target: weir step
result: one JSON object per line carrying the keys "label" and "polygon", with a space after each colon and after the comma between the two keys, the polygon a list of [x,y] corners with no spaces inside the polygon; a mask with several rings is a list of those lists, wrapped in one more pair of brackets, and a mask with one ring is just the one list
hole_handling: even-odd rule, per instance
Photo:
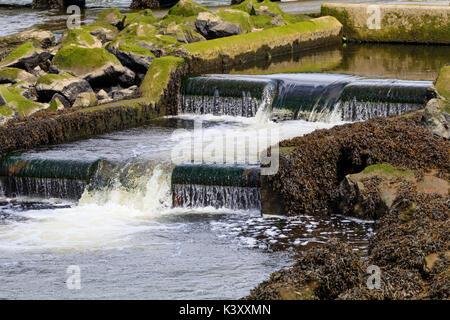
{"label": "weir step", "polygon": [[3,157],[0,162],[0,192],[7,197],[14,197],[25,196],[45,198],[57,198],[78,200],[95,174],[101,162],[101,159],[91,160],[64,160],[44,159],[27,157],[18,155]]}

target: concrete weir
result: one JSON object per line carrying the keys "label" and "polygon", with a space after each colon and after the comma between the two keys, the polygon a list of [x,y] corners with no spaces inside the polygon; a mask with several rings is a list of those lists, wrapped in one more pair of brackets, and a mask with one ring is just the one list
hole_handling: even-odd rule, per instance
{"label": "concrete weir", "polygon": [[261,175],[261,170],[259,166],[244,165],[208,164],[200,164],[190,163],[176,166],[172,173],[172,184],[173,206],[189,208],[194,207],[207,207],[252,210],[260,210],[262,214],[284,214],[284,206],[280,195],[272,189],[265,176]]}
{"label": "concrete weir", "polygon": [[450,6],[440,5],[387,4],[370,3],[364,4],[338,3],[324,3],[321,8],[321,14],[327,16],[332,16],[339,20],[344,26],[344,36],[351,41],[376,42],[417,43],[438,44],[450,44]]}
{"label": "concrete weir", "polygon": [[1,159],[0,164],[0,193],[7,197],[27,196],[45,198],[79,199],[87,186],[95,174],[101,162],[99,159],[90,161],[76,160],[54,160],[16,156],[8,156]]}

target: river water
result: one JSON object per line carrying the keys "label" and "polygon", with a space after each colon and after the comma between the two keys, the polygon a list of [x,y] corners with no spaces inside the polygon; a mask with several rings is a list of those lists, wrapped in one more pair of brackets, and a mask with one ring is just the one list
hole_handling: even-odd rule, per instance
{"label": "river water", "polygon": [[[111,176],[126,177],[127,181],[133,181],[132,187],[112,183],[109,188],[86,191],[78,203],[53,199],[42,200],[22,198],[0,200],[0,298],[72,298],[191,299],[234,299],[247,295],[250,289],[266,278],[271,272],[290,265],[299,249],[321,244],[336,237],[347,241],[363,253],[367,246],[367,237],[372,233],[372,223],[357,221],[336,217],[324,219],[308,216],[289,218],[277,216],[263,216],[257,211],[199,208],[172,208],[170,188],[170,154],[175,145],[188,145],[194,131],[194,122],[202,120],[204,143],[226,130],[237,136],[251,135],[254,131],[268,126],[281,129],[280,139],[301,135],[320,128],[329,128],[337,123],[309,123],[305,121],[292,121],[281,124],[261,124],[252,119],[205,116],[184,116],[157,121],[148,126],[105,135],[87,140],[30,151],[27,156],[54,159],[94,159],[100,157],[111,164]],[[69,290],[66,285],[66,270],[73,264],[81,269],[81,290]]]}
{"label": "river water", "polygon": [[[172,208],[170,179],[174,146],[189,150],[194,140],[204,144],[214,143],[214,138],[225,133],[237,138],[244,136],[257,139],[258,133],[267,129],[278,130],[277,141],[342,124],[340,120],[331,118],[324,122],[310,122],[299,120],[271,123],[262,113],[252,118],[187,114],[156,121],[147,126],[104,135],[77,142],[41,148],[27,152],[25,157],[61,160],[73,159],[88,160],[103,159],[107,164],[101,169],[103,185],[87,187],[79,201],[20,197],[16,198],[0,197],[0,299],[62,299],[67,298],[142,299],[234,299],[242,297],[274,271],[291,265],[297,255],[307,248],[320,245],[332,238],[338,238],[351,244],[355,250],[363,254],[367,248],[367,240],[373,231],[373,222],[353,220],[337,216],[323,218],[303,215],[298,217],[262,216],[258,210],[232,210],[224,208]],[[342,48],[331,47],[273,60],[270,64],[241,66],[228,72],[236,74],[257,74],[295,72],[321,72],[413,80],[434,80],[440,67],[446,63],[450,55],[449,46],[375,45],[349,44]],[[1,37],[36,25],[49,30],[63,30],[66,17],[64,12],[0,7]],[[106,7],[128,8],[129,1],[113,0],[101,4],[90,2],[84,16],[86,22],[93,21],[100,10]],[[81,272],[81,290],[68,289],[66,282],[70,275],[66,272],[70,266],[78,266]],[[239,163],[247,157],[244,150],[232,148]],[[225,1],[198,1],[205,5],[224,5]],[[199,134],[195,129],[200,123],[203,129]],[[309,1],[316,9],[319,1]],[[31,1],[15,1],[16,4],[25,4]],[[0,4],[11,2],[0,0]]]}

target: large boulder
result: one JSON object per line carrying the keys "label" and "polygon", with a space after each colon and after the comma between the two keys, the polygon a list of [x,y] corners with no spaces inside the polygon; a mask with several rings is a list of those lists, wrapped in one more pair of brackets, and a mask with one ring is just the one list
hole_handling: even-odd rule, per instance
{"label": "large boulder", "polygon": [[91,34],[88,29],[82,28],[73,28],[75,29],[70,29],[66,32],[61,40],[61,45],[64,46],[74,45],[89,48],[98,48],[102,47],[102,41]]}
{"label": "large boulder", "polygon": [[202,12],[210,12],[208,13],[212,12],[210,11],[204,7],[190,0],[180,0],[177,4],[170,9],[168,13],[170,15],[189,17],[190,16],[195,16]]}
{"label": "large boulder", "polygon": [[50,47],[55,44],[55,37],[53,33],[49,31],[42,30],[36,29],[32,29],[4,37],[0,37],[0,60],[9,54],[12,50],[21,45],[27,42],[32,43],[36,47],[45,49]]}
{"label": "large boulder", "polygon": [[157,20],[154,15],[152,11],[150,9],[146,9],[138,12],[132,13],[127,14],[124,20],[124,26],[126,27],[134,23],[143,23],[152,24],[156,22]]}
{"label": "large boulder", "polygon": [[6,67],[2,69],[0,69],[0,84],[9,83],[15,84],[16,83],[21,81],[28,82],[33,82],[37,79],[36,78],[33,74],[27,72],[21,69],[15,68]]}
{"label": "large boulder", "polygon": [[166,28],[165,33],[165,35],[171,36],[181,43],[189,43],[207,40],[202,35],[195,31],[190,27],[185,25],[173,23],[172,23]]}
{"label": "large boulder", "polygon": [[195,25],[200,34],[201,34],[207,39],[212,39],[224,37],[241,34],[243,30],[241,26],[238,24],[225,21],[217,15],[207,12],[199,13],[195,22]]}
{"label": "large boulder", "polygon": [[119,29],[122,29],[124,25],[124,20],[125,18],[117,8],[110,8],[103,10],[99,15],[97,19],[97,23],[103,23],[108,24],[115,27]]}
{"label": "large boulder", "polygon": [[73,105],[73,107],[88,107],[97,105],[97,98],[95,93],[93,92],[81,92],[77,97]]}
{"label": "large boulder", "polygon": [[67,72],[75,76],[85,79],[94,87],[105,87],[112,84],[120,84],[128,86],[133,84],[135,77],[134,72],[123,66],[115,56],[103,48],[86,48],[75,46],[68,46],[60,49],[52,61],[52,68],[56,69],[59,73],[63,72]]}
{"label": "large boulder", "polygon": [[0,67],[10,67],[23,69],[29,71],[33,70],[37,66],[42,63],[47,61],[51,56],[51,54],[38,48],[35,48],[31,42],[27,42],[14,50],[6,57],[0,62]]}
{"label": "large boulder", "polygon": [[181,45],[177,40],[170,36],[159,34],[157,28],[153,25],[145,23],[132,23],[122,30],[113,42],[107,45],[107,49],[115,54],[120,46],[124,45],[134,47],[139,47],[150,50],[156,57],[169,54],[173,49]]}
{"label": "large boulder", "polygon": [[59,94],[66,98],[69,102],[73,104],[80,93],[87,92],[93,92],[93,91],[89,83],[85,80],[71,75],[67,73],[64,73],[59,75],[55,74],[48,74],[41,77],[36,81],[35,87],[38,94],[41,100],[45,101],[49,101],[55,94]]}
{"label": "large boulder", "polygon": [[422,124],[429,129],[435,134],[447,139],[450,139],[450,101],[442,99],[431,99],[427,104],[424,111],[422,119]]}
{"label": "large boulder", "polygon": [[378,164],[366,167],[362,172],[355,174],[350,174],[345,177],[340,186],[338,191],[340,200],[339,205],[340,212],[347,215],[365,219],[377,219],[384,215],[394,207],[401,211],[405,220],[414,209],[414,203],[402,203],[401,198],[400,189],[405,183],[409,183],[418,192],[430,194],[438,194],[445,197],[448,193],[448,182],[430,174],[425,174],[419,178],[414,171],[398,169],[389,164]]}
{"label": "large boulder", "polygon": [[43,104],[32,101],[23,97],[21,94],[23,90],[12,86],[0,85],[0,115],[4,118],[20,117],[24,117],[29,115],[39,110],[45,109],[47,106]]}
{"label": "large boulder", "polygon": [[119,60],[123,65],[138,73],[145,73],[148,69],[155,56],[149,49],[134,45],[127,44],[123,44],[119,42],[113,45],[108,48]]}
{"label": "large boulder", "polygon": [[225,8],[223,8],[218,10],[215,14],[221,18],[222,20],[239,25],[242,31],[242,33],[246,33],[251,31],[252,29],[252,24],[250,19],[250,15],[246,12],[240,10]]}

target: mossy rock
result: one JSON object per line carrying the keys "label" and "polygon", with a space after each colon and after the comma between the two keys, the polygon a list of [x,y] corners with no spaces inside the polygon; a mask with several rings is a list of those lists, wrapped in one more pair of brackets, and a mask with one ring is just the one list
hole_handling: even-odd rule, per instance
{"label": "mossy rock", "polygon": [[99,39],[95,38],[87,28],[76,28],[72,29],[69,29],[64,36],[64,38],[61,43],[62,46],[68,46],[72,45],[90,48],[102,47],[102,43]]}
{"label": "mossy rock", "polygon": [[440,71],[437,79],[435,85],[435,87],[439,94],[448,100],[450,100],[450,65],[445,65],[447,66],[442,67]]}
{"label": "mossy rock", "polygon": [[157,20],[154,15],[152,11],[153,10],[147,9],[138,12],[132,13],[130,13],[125,16],[124,25],[125,27],[131,24],[136,23],[143,23],[152,24],[156,22]]}
{"label": "mossy rock", "polygon": [[450,21],[448,18],[450,11],[450,6],[430,5],[404,5],[380,4],[380,20],[378,25],[371,26],[372,14],[369,9],[370,4],[330,3],[322,4],[321,13],[322,16],[335,16],[344,26],[344,35],[350,41],[379,42],[422,43],[450,44]]}
{"label": "mossy rock", "polygon": [[99,15],[97,19],[98,24],[99,23],[106,23],[118,28],[122,28],[124,19],[125,18],[117,8],[110,8],[103,10]]}
{"label": "mossy rock", "polygon": [[374,164],[376,165],[371,165],[365,168],[361,173],[365,175],[373,174],[374,175],[386,175],[390,176],[409,177],[413,177],[414,175],[413,171],[408,170],[404,170],[398,169],[393,166],[390,164]]}
{"label": "mossy rock", "polygon": [[172,73],[184,65],[184,59],[171,56],[156,58],[152,63],[140,87],[143,97],[151,100],[157,102],[163,94],[165,89],[170,81]]}
{"label": "mossy rock", "polygon": [[58,70],[62,70],[76,75],[81,76],[94,71],[108,63],[108,62],[114,64],[121,65],[117,58],[106,50],[102,48],[87,48],[75,46],[68,46],[60,49],[53,59],[52,63]]}
{"label": "mossy rock", "polygon": [[52,100],[49,107],[45,110],[51,111],[55,111],[62,110],[65,108],[63,103],[57,98],[56,98]]}
{"label": "mossy rock", "polygon": [[1,100],[5,101],[5,105],[0,108],[0,115],[6,117],[10,117],[14,115],[16,110],[20,118],[21,117],[28,116],[33,113],[37,111],[45,108],[45,105],[29,100],[25,98],[21,95],[22,90],[14,87],[4,85],[0,85],[0,94]]}
{"label": "mossy rock", "polygon": [[240,10],[246,12],[251,15],[256,15],[254,7],[258,2],[257,0],[245,0],[239,4],[235,5],[232,6],[233,9]]}
{"label": "mossy rock", "polygon": [[165,16],[158,19],[156,23],[156,25],[160,26],[161,27],[166,27],[174,23],[178,25],[184,25],[189,26],[193,28],[195,28],[195,24],[196,16],[188,16],[188,17],[173,15],[165,15]]}
{"label": "mossy rock", "polygon": [[181,16],[185,17],[194,16],[198,15],[198,13],[203,12],[211,12],[211,11],[204,7],[190,0],[180,0],[176,5],[171,8],[168,12],[169,15]]}
{"label": "mossy rock", "polygon": [[37,79],[36,78],[35,76],[21,69],[15,68],[5,67],[7,68],[0,69],[0,84],[3,83],[14,83],[12,84],[22,81],[29,82],[33,82]]}
{"label": "mossy rock", "polygon": [[250,32],[253,28],[252,23],[250,19],[250,15],[247,13],[240,10],[223,8],[218,10],[215,14],[225,21],[240,25],[243,32],[244,33]]}
{"label": "mossy rock", "polygon": [[68,73],[65,72],[61,74],[47,74],[42,76],[37,79],[36,83],[37,87],[39,85],[52,85],[56,82],[65,80],[70,79],[75,79],[77,78]]}
{"label": "mossy rock", "polygon": [[78,95],[73,105],[73,107],[89,107],[94,106],[98,103],[97,98],[95,92],[83,92],[79,94]]}
{"label": "mossy rock", "polygon": [[166,55],[174,48],[181,45],[174,37],[167,35],[159,35],[156,27],[148,24],[139,24],[135,23],[128,26],[120,32],[114,41],[107,45],[107,49],[112,52],[117,52],[121,46],[125,46],[130,50],[134,50],[134,52],[139,52],[143,54],[149,50],[156,56]]}
{"label": "mossy rock", "polygon": [[189,43],[201,41],[205,41],[206,39],[192,28],[188,26],[172,23],[167,27],[165,31],[165,35],[171,36],[181,43]]}
{"label": "mossy rock", "polygon": [[15,49],[7,56],[0,62],[0,66],[3,65],[7,65],[12,63],[24,57],[30,56],[32,54],[38,50],[33,46],[32,42],[28,42],[23,44]]}
{"label": "mossy rock", "polygon": [[35,48],[31,42],[27,42],[14,50],[6,57],[0,62],[0,67],[11,67],[23,69],[30,71],[35,68],[39,64],[48,60],[51,56],[51,54],[38,48]]}

